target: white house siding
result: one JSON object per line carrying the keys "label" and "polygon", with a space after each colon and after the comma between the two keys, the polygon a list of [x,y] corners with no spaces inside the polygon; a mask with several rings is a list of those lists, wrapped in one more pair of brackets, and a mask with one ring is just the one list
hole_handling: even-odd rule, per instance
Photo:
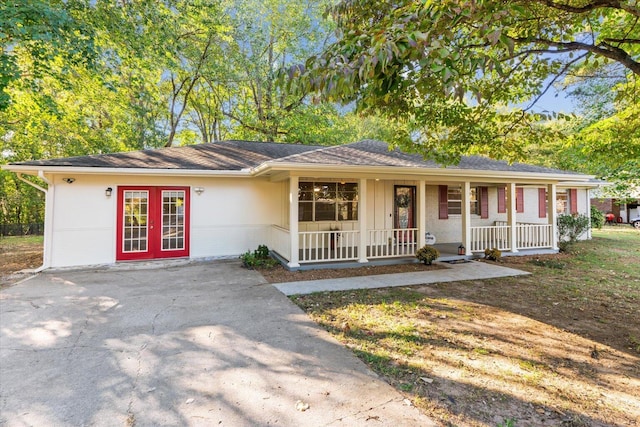
{"label": "white house siding", "polygon": [[75,176],[75,182],[68,184],[61,179],[67,175],[53,176],[52,181],[55,186],[53,204],[49,206],[47,214],[51,216],[51,230],[46,230],[50,235],[53,250],[50,255],[51,267],[58,267],[111,263],[115,262],[115,219],[116,199],[115,194],[109,198],[105,196],[105,189],[113,184],[106,184],[103,178]]}
{"label": "white house siding", "polygon": [[226,256],[234,256],[256,248],[261,244],[268,244],[270,228],[272,224],[282,226],[283,217],[281,209],[284,194],[282,188],[285,182],[273,183],[265,180],[247,179],[208,178],[195,180],[192,185],[206,189],[200,196],[192,192],[191,203],[191,258]]}
{"label": "white house siding", "polygon": [[[238,255],[268,241],[271,224],[282,225],[282,183],[272,183],[264,180],[248,179],[123,176],[94,177],[89,175],[75,175],[75,182],[68,184],[61,180],[68,175],[58,175],[51,178],[55,186],[52,213],[52,240],[51,267],[60,267],[114,263],[116,259],[116,230],[117,186],[172,186],[201,187],[205,189],[201,195],[191,192],[190,247],[190,257],[194,258]],[[107,198],[104,191],[108,187],[113,188],[112,196]]]}

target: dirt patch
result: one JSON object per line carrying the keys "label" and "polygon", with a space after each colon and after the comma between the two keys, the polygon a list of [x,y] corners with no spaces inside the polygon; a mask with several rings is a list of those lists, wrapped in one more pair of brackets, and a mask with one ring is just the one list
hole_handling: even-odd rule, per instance
{"label": "dirt patch", "polygon": [[24,269],[36,268],[42,265],[42,244],[41,239],[25,238],[16,238],[13,237],[0,239],[0,288],[8,286],[25,277],[25,274],[18,274],[18,272]]}
{"label": "dirt patch", "polygon": [[446,267],[438,264],[427,265],[420,263],[408,263],[406,264],[370,266],[353,268],[331,269],[324,269],[306,270],[290,271],[279,265],[272,268],[259,268],[258,270],[269,283],[281,283],[285,282],[327,279],[363,276],[398,273],[439,270]]}

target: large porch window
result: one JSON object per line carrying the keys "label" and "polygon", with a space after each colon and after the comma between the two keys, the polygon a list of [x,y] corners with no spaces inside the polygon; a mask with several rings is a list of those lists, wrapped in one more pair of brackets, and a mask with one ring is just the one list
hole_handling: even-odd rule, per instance
{"label": "large porch window", "polygon": [[300,182],[298,191],[299,221],[303,222],[326,221],[354,221],[358,220],[358,184],[346,182]]}

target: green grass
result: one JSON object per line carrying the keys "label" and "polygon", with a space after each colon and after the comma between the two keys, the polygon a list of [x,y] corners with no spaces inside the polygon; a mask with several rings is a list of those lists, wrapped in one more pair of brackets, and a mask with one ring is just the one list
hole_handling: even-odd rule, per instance
{"label": "green grass", "polygon": [[[568,415],[554,419],[560,423],[565,418],[600,421],[602,416],[623,426],[633,418],[633,406],[640,407],[640,398],[629,402],[606,397],[628,393],[628,384],[615,378],[632,378],[638,375],[640,348],[638,309],[640,302],[640,232],[629,227],[611,227],[593,231],[593,239],[574,244],[569,253],[549,256],[501,258],[504,265],[530,271],[532,275],[476,281],[435,284],[424,287],[407,287],[341,292],[330,292],[291,297],[294,301],[373,369],[430,415],[441,420],[451,420],[452,425],[495,425],[499,415],[503,425],[515,426],[515,416],[530,411],[529,416],[555,412],[539,407],[550,407]],[[598,379],[599,363],[608,368],[607,376]],[[596,348],[599,352],[598,360],[589,355]],[[431,384],[420,379],[434,378]],[[480,412],[488,415],[476,419]]]}
{"label": "green grass", "polygon": [[0,237],[0,245],[6,247],[11,247],[21,245],[30,244],[28,245],[43,244],[43,236],[7,236],[5,237]]}

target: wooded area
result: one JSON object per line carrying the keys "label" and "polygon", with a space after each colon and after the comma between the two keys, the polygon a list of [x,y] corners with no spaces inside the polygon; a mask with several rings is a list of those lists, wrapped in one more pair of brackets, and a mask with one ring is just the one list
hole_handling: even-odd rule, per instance
{"label": "wooded area", "polygon": [[[375,137],[447,162],[455,162],[463,154],[483,154],[512,161],[520,160],[590,173],[615,182],[617,195],[623,198],[640,179],[640,117],[639,96],[640,13],[634,1],[444,1],[434,2],[345,0],[337,4],[327,0],[139,0],[7,0],[0,5],[0,163],[240,139],[326,145],[342,144]],[[0,174],[0,223],[42,223],[42,194],[3,170]],[[564,90],[576,99],[576,114],[557,114],[536,110],[536,102],[546,91]]]}

